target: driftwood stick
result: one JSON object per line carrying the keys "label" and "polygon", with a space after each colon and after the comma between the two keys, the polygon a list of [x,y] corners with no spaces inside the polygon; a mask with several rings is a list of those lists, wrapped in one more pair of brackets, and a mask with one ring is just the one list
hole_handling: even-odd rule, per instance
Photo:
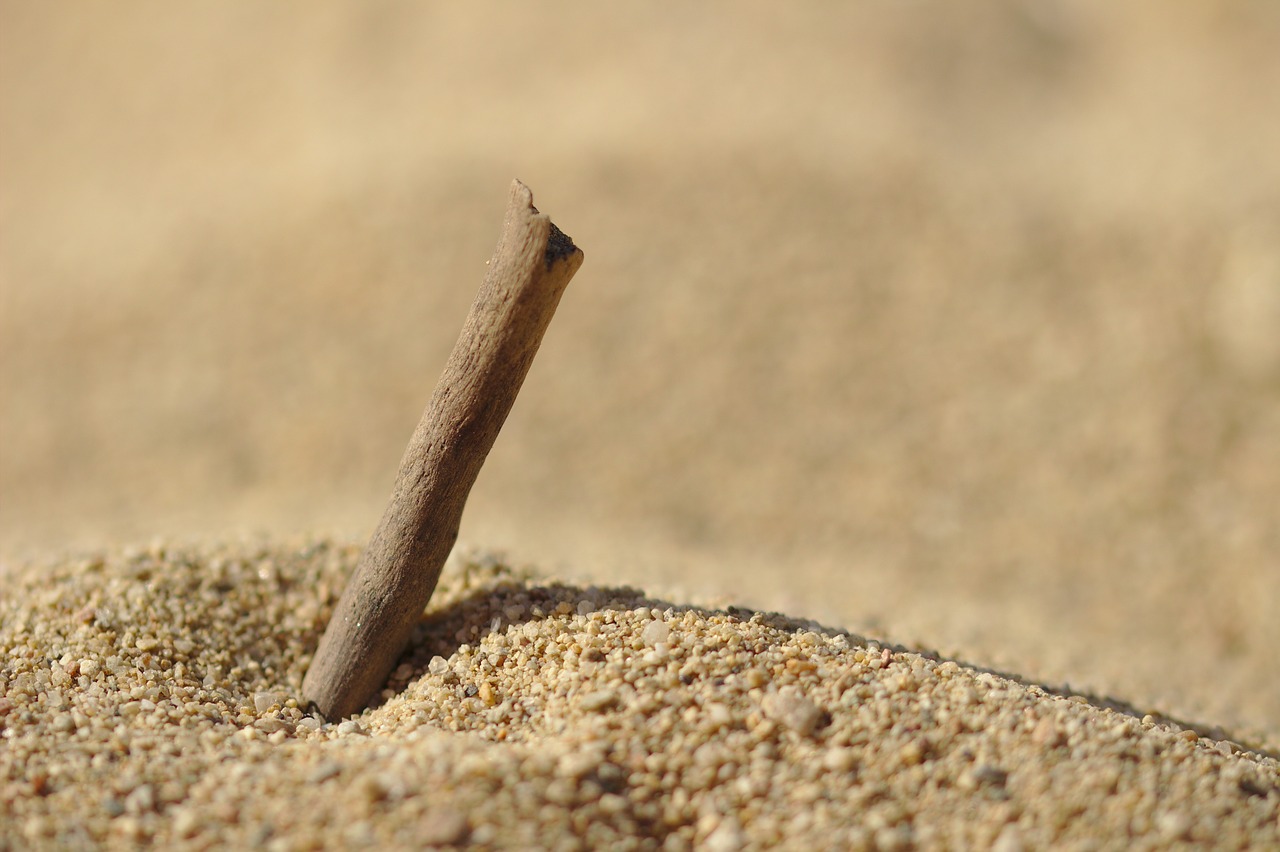
{"label": "driftwood stick", "polygon": [[333,614],[302,685],[303,698],[328,719],[335,720],[361,711],[387,680],[433,592],[441,570],[455,542],[466,498],[511,408],[565,288],[583,261],[583,253],[532,204],[532,193],[517,180],[512,185],[503,230],[482,285],[423,416],[406,449],[389,504]]}

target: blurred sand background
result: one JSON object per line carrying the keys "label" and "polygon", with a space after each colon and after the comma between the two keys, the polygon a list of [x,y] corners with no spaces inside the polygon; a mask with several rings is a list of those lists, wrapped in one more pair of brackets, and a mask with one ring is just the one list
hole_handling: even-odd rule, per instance
{"label": "blurred sand background", "polygon": [[120,542],[314,533],[363,540],[381,513],[399,457],[453,343],[497,236],[509,181],[516,176],[587,255],[471,499],[461,538],[561,574],[785,611],[1209,725],[1275,750],[1280,734],[1280,9],[1268,0],[1188,4],[1023,1],[998,3],[678,4],[147,3],[77,7],[0,3],[0,560]]}

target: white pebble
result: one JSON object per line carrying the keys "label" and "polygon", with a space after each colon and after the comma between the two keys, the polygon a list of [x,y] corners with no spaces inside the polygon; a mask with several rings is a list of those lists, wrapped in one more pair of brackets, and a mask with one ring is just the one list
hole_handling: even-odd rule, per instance
{"label": "white pebble", "polygon": [[857,756],[853,749],[845,748],[835,748],[827,751],[823,758],[823,766],[833,772],[842,773],[849,772],[857,765]]}
{"label": "white pebble", "polygon": [[449,665],[447,660],[441,656],[437,655],[432,657],[428,664],[428,674],[439,676],[449,671]]}
{"label": "white pebble", "polygon": [[186,837],[195,833],[201,823],[201,818],[198,812],[193,808],[181,808],[176,813],[173,819],[173,828],[175,833],[180,837]]}
{"label": "white pebble", "polygon": [[270,710],[274,706],[279,703],[279,699],[276,694],[267,692],[259,692],[253,694],[252,700],[256,713],[264,713]]}
{"label": "white pebble", "polygon": [[1183,812],[1165,812],[1158,815],[1155,820],[1156,827],[1161,836],[1170,840],[1184,839],[1190,830],[1193,824],[1192,820]]}
{"label": "white pebble", "polygon": [[670,635],[670,627],[666,622],[658,620],[653,620],[646,625],[642,632],[642,640],[648,647],[653,647],[660,643],[666,643]]}
{"label": "white pebble", "polygon": [[818,727],[822,717],[822,711],[814,702],[792,691],[768,693],[762,701],[762,709],[766,717],[785,726],[803,736],[811,735]]}

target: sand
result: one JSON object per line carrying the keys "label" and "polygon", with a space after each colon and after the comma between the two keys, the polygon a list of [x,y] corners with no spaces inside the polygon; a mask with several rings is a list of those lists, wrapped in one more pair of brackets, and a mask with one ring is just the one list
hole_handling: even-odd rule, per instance
{"label": "sand", "polygon": [[1164,848],[1188,843],[1224,849],[1280,845],[1280,761],[1160,720],[1119,712],[1020,680],[777,614],[671,603],[633,589],[567,585],[517,571],[482,553],[454,559],[412,645],[374,708],[335,724],[306,713],[296,698],[309,658],[359,548],[317,540],[293,547],[165,548],[106,553],[7,575],[0,590],[0,694],[0,848],[159,846],[163,848],[413,848],[462,845],[559,849],[926,848]]}
{"label": "sand", "polygon": [[[201,675],[140,680],[125,641],[179,642],[185,592],[172,616],[22,634],[35,658],[5,656],[7,807],[23,811],[2,830],[90,832],[119,807],[110,835],[246,826],[274,797],[329,796],[318,774],[272,785],[263,770],[310,740],[287,701],[351,550],[329,545],[324,568],[289,555],[289,540],[365,542],[384,507],[395,469],[491,257],[512,177],[586,250],[523,390],[472,494],[461,536],[503,560],[535,566],[537,588],[636,586],[674,610],[666,621],[732,604],[784,615],[762,655],[792,649],[814,663],[847,629],[850,654],[889,647],[894,674],[916,653],[954,662],[979,730],[957,735],[929,672],[912,673],[893,718],[918,718],[920,737],[944,742],[912,768],[871,744],[896,741],[872,708],[884,670],[833,653],[823,682],[796,684],[830,719],[806,736],[779,726],[763,764],[784,777],[847,730],[854,753],[846,792],[827,775],[745,791],[729,782],[693,808],[696,784],[655,757],[655,769],[634,770],[629,751],[601,758],[626,773],[614,823],[651,837],[716,835],[726,845],[767,825],[723,803],[779,808],[817,783],[819,804],[791,807],[787,838],[828,812],[820,803],[845,802],[836,830],[892,844],[938,829],[996,836],[988,817],[1021,809],[1006,846],[1034,846],[1063,796],[1028,793],[1028,768],[1077,755],[1116,768],[1115,790],[1156,777],[1171,792],[1148,810],[1112,792],[1107,772],[1069,771],[1052,781],[1081,792],[1081,814],[1064,832],[1090,832],[1099,845],[1168,845],[1212,827],[1224,846],[1274,802],[1274,769],[1256,755],[1280,754],[1280,6],[1272,2],[0,4],[0,578],[7,613],[50,596],[125,613],[130,594],[165,596],[129,575],[128,547],[155,540],[191,543],[204,575],[261,559],[234,542],[260,540],[286,573],[322,571],[329,586],[280,591],[299,609],[270,617],[293,627],[286,645],[262,644],[267,604],[227,592],[203,645],[186,660]],[[423,748],[460,758],[474,749],[507,781],[548,779],[541,755],[558,759],[593,725],[647,718],[643,695],[623,694],[598,714],[546,681],[541,696],[491,721],[493,709],[558,667],[434,682],[430,659],[416,660],[396,689],[446,690],[414,710]],[[139,744],[132,775],[99,765],[100,782],[84,780],[72,748],[81,729],[28,709],[45,675],[69,707],[79,700],[120,703]],[[431,764],[445,804],[428,823],[445,838],[487,830],[467,798],[490,770],[457,773],[452,759]],[[181,761],[151,727],[168,689],[215,707]],[[725,691],[727,761],[748,761],[765,695]],[[365,734],[320,729],[334,753],[409,737],[395,698],[361,724]],[[525,827],[570,817],[576,806],[516,798],[518,784],[485,786]],[[1015,698],[1037,719],[1062,716],[1068,744],[1029,743],[1000,713]],[[209,787],[186,785],[178,765],[208,751]],[[635,752],[680,762],[690,751],[639,737]],[[412,783],[391,786],[376,806],[414,808]],[[946,828],[949,800],[973,808],[972,829]],[[1185,809],[1173,793],[1219,766]],[[703,719],[679,714],[671,733],[701,737]],[[338,817],[336,805],[293,808],[290,819]],[[648,773],[671,792],[634,800]],[[173,558],[157,561],[156,578],[183,577]],[[713,635],[709,616],[672,636]],[[71,766],[42,782],[26,765]],[[582,678],[614,678],[611,656]],[[102,569],[64,555],[103,551]],[[1107,762],[1118,743],[1133,745],[1126,763]],[[474,663],[439,645],[446,667]]]}

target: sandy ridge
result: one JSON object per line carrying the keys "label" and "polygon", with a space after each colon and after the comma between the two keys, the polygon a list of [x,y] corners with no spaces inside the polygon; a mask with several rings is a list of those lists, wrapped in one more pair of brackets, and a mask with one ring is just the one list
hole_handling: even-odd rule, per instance
{"label": "sandy ridge", "polygon": [[279,849],[435,844],[564,848],[937,848],[1159,848],[1187,840],[1224,848],[1280,844],[1280,764],[1272,757],[986,672],[775,614],[666,604],[634,590],[571,586],[514,571],[492,556],[458,559],[448,568],[420,634],[376,707],[337,725],[306,715],[293,697],[357,547],[317,541],[294,545],[142,549],[14,570],[0,580],[0,848],[153,844],[179,848],[257,845]]}

